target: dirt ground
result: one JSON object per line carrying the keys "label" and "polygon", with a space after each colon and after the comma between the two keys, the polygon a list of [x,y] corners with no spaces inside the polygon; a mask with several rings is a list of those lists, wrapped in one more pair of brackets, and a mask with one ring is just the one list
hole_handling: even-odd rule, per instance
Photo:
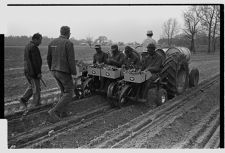
{"label": "dirt ground", "polygon": [[[153,135],[148,133],[148,130],[147,130],[133,138],[127,143],[123,144],[122,148],[131,148],[135,147],[140,148],[179,148],[179,144],[186,141],[189,137],[188,136],[192,133],[196,132],[196,126],[203,126],[206,121],[204,119],[207,115],[212,110],[219,105],[220,90],[220,85],[218,82],[217,84],[204,91],[204,94],[196,98],[195,100],[198,104],[187,112],[184,112],[182,116],[178,117],[171,123],[167,126],[159,131],[159,133]],[[123,125],[155,108],[155,104],[150,107],[146,107],[146,105],[140,103],[130,102],[127,106],[117,110],[109,113],[104,114],[100,117],[97,118],[90,121],[81,128],[73,127],[66,130],[52,139],[36,144],[31,148],[77,148],[84,145],[88,144],[92,140]],[[190,68],[195,67],[199,68],[200,74],[200,82],[211,77],[212,76],[219,73],[220,69],[219,64],[220,61],[216,58],[211,60],[199,60],[191,62]],[[79,111],[84,110],[90,106],[90,108],[96,105],[93,103],[84,102],[87,104],[84,103],[75,109]],[[16,87],[8,89],[8,93],[10,90],[17,94],[21,92],[21,90],[15,90]],[[30,128],[35,128],[38,122],[34,124],[30,123]],[[50,78],[49,74],[47,72],[43,77]],[[100,104],[104,103],[104,99],[100,101],[95,104]],[[212,116],[210,120],[212,120],[217,116]],[[14,130],[16,126],[9,129]],[[54,81],[52,78],[47,81]],[[28,128],[29,124],[26,125]]]}
{"label": "dirt ground", "polygon": [[[179,148],[181,143],[185,141],[192,133],[197,133],[195,132],[199,129],[196,127],[203,127],[205,124],[209,126],[209,124],[205,123],[208,121],[204,118],[208,115],[210,111],[214,110],[216,107],[219,108],[220,102],[220,84],[219,82],[214,85],[208,89],[204,91],[204,94],[191,100],[194,101],[199,104],[197,105],[183,114],[183,115],[177,118],[170,124],[165,127],[162,128],[158,133],[154,134],[154,135],[150,133],[150,129],[147,130],[143,132],[137,136],[133,138],[127,143],[120,147],[125,148]],[[190,148],[197,143],[199,143],[194,140],[193,139],[191,143],[184,147],[186,148]],[[215,120],[216,116],[217,115],[213,115],[210,120]],[[199,131],[199,136],[201,131]]]}
{"label": "dirt ground", "polygon": [[[195,98],[193,102],[199,103],[197,105],[186,112],[184,112],[182,116],[176,118],[174,121],[164,128],[161,129],[158,133],[153,135],[148,133],[148,130],[147,130],[133,138],[129,142],[124,144],[121,148],[179,148],[179,146],[175,146],[189,138],[187,137],[192,133],[196,132],[196,126],[203,126],[205,123],[204,119],[210,111],[219,106],[220,98],[220,84],[218,83],[208,89],[200,96]],[[86,126],[82,128],[77,128],[75,127],[63,132],[54,138],[34,146],[34,148],[77,148],[84,145],[88,144],[92,140],[108,132],[112,131],[117,128],[127,123],[141,115],[146,113],[155,107],[147,108],[144,104],[138,103],[131,103],[127,106],[117,111],[104,115],[97,119],[92,121]],[[210,77],[210,73],[208,73],[208,77]],[[216,116],[213,116],[212,120]]]}

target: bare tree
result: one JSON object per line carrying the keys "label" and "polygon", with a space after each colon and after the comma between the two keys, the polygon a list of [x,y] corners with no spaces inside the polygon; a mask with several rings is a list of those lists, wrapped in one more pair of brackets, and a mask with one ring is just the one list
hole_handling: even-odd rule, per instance
{"label": "bare tree", "polygon": [[99,36],[95,41],[95,43],[98,43],[102,45],[105,45],[106,41],[107,43],[108,38],[105,36]]}
{"label": "bare tree", "polygon": [[183,15],[184,15],[184,23],[185,29],[183,29],[188,39],[191,40],[191,45],[190,50],[194,53],[196,52],[195,47],[195,38],[197,33],[200,29],[199,26],[200,18],[198,18],[199,14],[199,12],[196,7],[197,6],[191,6],[193,7],[188,7],[190,8],[186,11],[185,11]]}
{"label": "bare tree", "polygon": [[89,34],[89,36],[87,36],[85,40],[86,42],[89,46],[90,48],[93,42],[93,36],[92,38]]}
{"label": "bare tree", "polygon": [[163,28],[163,34],[165,38],[166,36],[168,43],[168,44],[170,47],[172,43],[172,39],[179,31],[179,27],[178,23],[176,19],[170,18],[170,19],[165,22],[164,21]]}
{"label": "bare tree", "polygon": [[214,26],[218,24],[215,24],[215,20],[217,23],[216,19],[218,18],[214,16],[218,16],[217,15],[216,5],[207,5],[205,6],[200,6],[198,7],[199,13],[198,17],[199,17],[201,21],[201,25],[204,27],[208,34],[208,53],[212,52],[211,51],[211,47],[213,31],[213,27],[216,27]]}
{"label": "bare tree", "polygon": [[213,47],[212,50],[214,53],[216,49],[216,40],[218,35],[219,37],[220,33],[220,7],[219,6],[215,6],[215,12],[216,10],[215,17],[214,22],[215,20],[213,27],[212,42]]}

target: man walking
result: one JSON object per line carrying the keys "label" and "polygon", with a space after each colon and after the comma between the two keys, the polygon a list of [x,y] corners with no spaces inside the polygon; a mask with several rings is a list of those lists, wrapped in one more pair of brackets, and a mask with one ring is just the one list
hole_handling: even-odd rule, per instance
{"label": "man walking", "polygon": [[32,37],[32,41],[31,41],[26,45],[24,53],[24,73],[27,80],[28,80],[29,86],[26,90],[24,94],[20,99],[20,103],[25,107],[27,107],[28,100],[30,99],[33,94],[33,102],[31,103],[31,107],[35,107],[39,105],[40,105],[40,80],[42,76],[41,74],[42,60],[38,46],[41,44],[42,39],[42,35],[38,33],[35,33]]}
{"label": "man walking", "polygon": [[74,78],[76,74],[75,58],[74,51],[73,43],[69,40],[70,34],[70,28],[67,26],[62,26],[60,30],[60,37],[55,39],[49,44],[48,49],[47,60],[48,66],[53,75],[56,80],[58,85],[60,88],[61,92],[61,96],[57,104],[51,109],[48,112],[51,117],[54,121],[59,121],[61,116],[67,112],[66,109],[67,104],[71,101],[72,101],[72,98],[74,87],[72,78]]}

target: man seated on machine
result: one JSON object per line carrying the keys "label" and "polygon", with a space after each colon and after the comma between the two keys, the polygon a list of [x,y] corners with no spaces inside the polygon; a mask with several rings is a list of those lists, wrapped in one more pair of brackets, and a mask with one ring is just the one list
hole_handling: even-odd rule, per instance
{"label": "man seated on machine", "polygon": [[93,57],[93,64],[105,64],[108,57],[108,54],[104,52],[101,50],[101,46],[99,45],[95,45],[95,48],[96,52]]}
{"label": "man seated on machine", "polygon": [[140,64],[140,55],[137,53],[138,52],[129,46],[126,46],[125,49],[125,61],[123,65],[121,66],[126,69],[135,68]]}
{"label": "man seated on machine", "polygon": [[124,63],[125,56],[122,52],[118,50],[118,45],[112,45],[111,48],[111,55],[113,56],[108,57],[107,61],[106,59],[108,65],[114,66],[120,68],[121,68],[121,67]]}
{"label": "man seated on machine", "polygon": [[143,92],[140,92],[140,94],[143,93],[143,94],[144,95],[140,96],[142,100],[140,101],[145,101],[145,100],[147,96],[148,89],[151,83],[153,83],[159,76],[159,74],[162,68],[162,63],[163,65],[162,59],[160,55],[156,53],[155,48],[156,50],[156,47],[154,43],[150,43],[149,45],[148,43],[147,50],[148,53],[147,56],[142,60],[141,65],[141,70],[144,71],[150,71],[152,75],[149,80],[148,80],[142,84],[142,88]]}

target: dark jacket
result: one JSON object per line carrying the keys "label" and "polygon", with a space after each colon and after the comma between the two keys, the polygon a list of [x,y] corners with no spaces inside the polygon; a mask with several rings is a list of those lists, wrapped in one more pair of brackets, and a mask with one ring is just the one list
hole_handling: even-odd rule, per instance
{"label": "dark jacket", "polygon": [[155,54],[151,56],[151,55],[148,54],[142,61],[142,70],[147,70],[151,72],[152,73],[159,73],[161,71],[162,67],[162,60],[160,55],[156,53]]}
{"label": "dark jacket", "polygon": [[32,41],[26,45],[24,53],[24,70],[25,74],[26,74],[33,78],[37,78],[37,75],[40,74],[41,74],[42,60],[39,49]]}
{"label": "dark jacket", "polygon": [[124,63],[126,67],[128,67],[132,65],[133,66],[138,66],[140,63],[140,55],[134,50],[130,53],[132,54],[131,57],[129,57],[125,56],[125,62]]}
{"label": "dark jacket", "polygon": [[125,61],[125,56],[122,52],[118,51],[119,52],[114,55],[108,58],[108,60],[107,64],[121,68],[122,64],[123,65]]}
{"label": "dark jacket", "polygon": [[108,59],[108,54],[102,51],[101,53],[95,53],[93,57],[93,64],[100,63],[98,64],[103,63],[105,64],[106,62],[107,57]]}
{"label": "dark jacket", "polygon": [[75,57],[74,53],[74,49],[73,44],[70,40],[65,38],[64,36],[60,36],[60,37],[55,39],[50,43],[48,47],[47,62],[48,66],[51,71],[58,71],[67,73],[71,75],[76,75]]}

